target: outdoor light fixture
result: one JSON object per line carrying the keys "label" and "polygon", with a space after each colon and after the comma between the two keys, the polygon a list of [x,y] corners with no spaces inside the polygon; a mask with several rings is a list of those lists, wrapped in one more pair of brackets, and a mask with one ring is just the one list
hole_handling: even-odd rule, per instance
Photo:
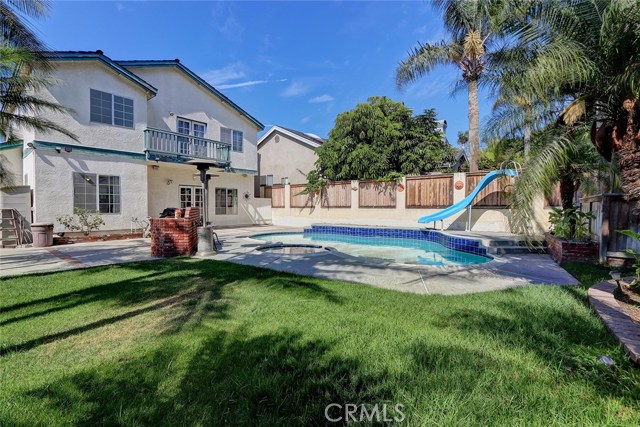
{"label": "outdoor light fixture", "polygon": [[26,144],[28,148],[35,149],[36,149],[36,148],[32,142],[30,142]]}
{"label": "outdoor light fixture", "polygon": [[57,147],[56,145],[55,150],[57,153],[61,153],[62,149],[62,147],[58,146]]}
{"label": "outdoor light fixture", "polygon": [[173,184],[174,181],[172,179],[168,179],[167,181],[167,185],[169,185]]}

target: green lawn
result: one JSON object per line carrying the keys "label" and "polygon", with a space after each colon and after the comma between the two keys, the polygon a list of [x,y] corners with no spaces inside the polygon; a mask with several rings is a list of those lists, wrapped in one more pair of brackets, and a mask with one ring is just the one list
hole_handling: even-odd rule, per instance
{"label": "green lawn", "polygon": [[[586,287],[533,286],[505,291],[461,296],[422,296],[298,276],[220,262],[186,259],[176,259],[0,280],[0,425],[265,425],[325,425],[324,410],[329,403],[404,404],[405,425],[638,425],[640,421],[640,375],[586,304]],[[567,268],[588,286],[608,275],[606,268],[569,264]],[[609,370],[595,360],[601,354],[612,357],[618,365]]]}

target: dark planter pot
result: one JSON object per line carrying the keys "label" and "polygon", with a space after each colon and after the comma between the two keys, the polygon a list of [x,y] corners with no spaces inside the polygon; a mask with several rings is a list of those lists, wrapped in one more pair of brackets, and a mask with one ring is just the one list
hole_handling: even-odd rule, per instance
{"label": "dark planter pot", "polygon": [[550,233],[546,233],[545,238],[548,252],[554,261],[558,263],[569,262],[592,262],[598,260],[599,250],[599,245],[594,242],[581,242],[569,241],[556,237]]}

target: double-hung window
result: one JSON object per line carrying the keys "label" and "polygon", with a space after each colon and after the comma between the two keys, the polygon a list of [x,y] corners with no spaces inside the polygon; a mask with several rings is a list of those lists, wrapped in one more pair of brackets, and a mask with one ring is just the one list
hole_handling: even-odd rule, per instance
{"label": "double-hung window", "polygon": [[243,132],[241,131],[231,129],[227,128],[221,128],[221,134],[220,141],[226,143],[231,144],[232,151],[241,152],[243,151]]}
{"label": "double-hung window", "polygon": [[134,109],[133,100],[128,98],[123,97],[109,93],[100,91],[94,89],[90,89],[90,121],[94,122],[131,128],[134,128]]}
{"label": "double-hung window", "polygon": [[81,173],[73,172],[74,208],[78,208],[93,212],[99,211],[101,213],[120,213],[121,209],[121,200],[120,177],[116,176]]}
{"label": "double-hung window", "polygon": [[215,215],[234,215],[238,213],[237,208],[238,208],[237,189],[216,188],[215,193]]}
{"label": "double-hung window", "polygon": [[177,118],[177,133],[191,136],[194,138],[182,137],[178,137],[178,151],[182,154],[192,155],[198,157],[206,157],[206,141],[200,140],[205,138],[206,130],[206,124],[182,118]]}

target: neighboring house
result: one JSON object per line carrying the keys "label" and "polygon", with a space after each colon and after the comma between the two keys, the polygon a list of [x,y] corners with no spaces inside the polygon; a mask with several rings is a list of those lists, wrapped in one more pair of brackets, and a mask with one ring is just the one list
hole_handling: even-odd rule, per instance
{"label": "neighboring house", "polygon": [[258,141],[258,157],[259,185],[269,187],[273,185],[287,182],[293,184],[306,183],[306,174],[315,168],[316,154],[314,150],[323,144],[324,140],[316,135],[301,132],[279,126],[272,126]]}
{"label": "neighboring house", "polygon": [[53,77],[60,82],[38,95],[71,109],[68,113],[43,112],[44,117],[54,121],[78,136],[78,142],[57,132],[21,131],[24,143],[22,182],[31,187],[33,196],[33,222],[54,222],[59,215],[72,214],[75,207],[100,211],[106,223],[105,230],[131,229],[132,219],[158,215],[165,207],[202,206],[202,191],[195,166],[184,163],[193,159],[215,160],[218,167],[209,170],[214,175],[209,184],[209,219],[216,225],[242,225],[260,222],[251,203],[254,177],[257,173],[257,133],[265,126],[177,60],[143,61],[115,61],[97,52],[54,52],[49,55],[55,69]]}

